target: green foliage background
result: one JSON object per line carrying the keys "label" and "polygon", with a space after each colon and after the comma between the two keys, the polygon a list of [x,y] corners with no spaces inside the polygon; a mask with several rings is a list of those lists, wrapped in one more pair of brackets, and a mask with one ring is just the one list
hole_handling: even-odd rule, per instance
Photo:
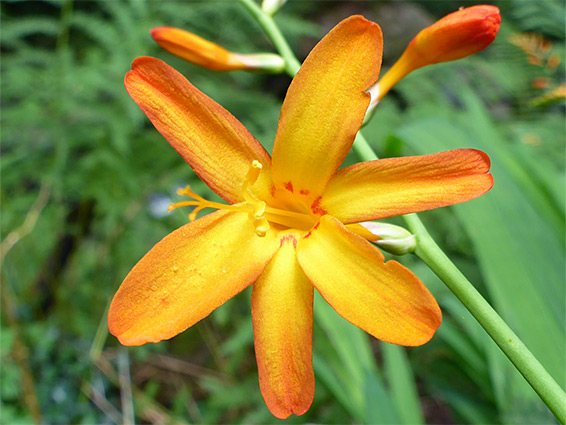
{"label": "green foliage background", "polygon": [[[2,237],[1,424],[38,422],[53,424],[86,423],[207,423],[277,423],[263,403],[257,381],[248,291],[238,296],[192,328],[168,342],[126,349],[107,333],[105,314],[108,303],[129,269],[164,235],[187,221],[185,213],[162,214],[177,187],[189,184],[204,194],[208,190],[152,126],[124,90],[123,79],[133,59],[143,55],[160,57],[183,73],[190,81],[237,116],[269,150],[273,144],[280,105],[290,78],[238,72],[217,74],[186,63],[158,49],[149,35],[149,28],[166,25],[184,28],[237,52],[273,51],[261,29],[236,1],[1,1],[1,230]],[[418,70],[406,78],[384,100],[363,133],[381,157],[428,153],[469,146],[489,153],[496,186],[487,195],[459,206],[423,213],[422,217],[448,254],[491,302],[563,387],[566,382],[564,248],[565,183],[564,162],[565,145],[564,100],[543,95],[564,82],[564,64],[549,68],[545,60],[553,53],[564,59],[564,4],[561,0],[492,2],[502,9],[503,25],[495,44],[480,54],[458,62]],[[289,418],[286,422],[395,424],[434,423],[514,424],[556,423],[551,414],[465,309],[425,266],[413,257],[400,259],[423,279],[443,307],[444,321],[435,338],[423,347],[407,349],[380,343],[341,319],[318,297],[315,302],[314,363],[317,384],[314,404],[306,416]],[[384,67],[390,66],[418,30],[471,1],[393,1],[290,1],[277,14],[276,21],[301,59],[336,22],[357,12],[381,24],[385,35]],[[528,32],[541,34],[554,44],[539,66],[528,62],[526,53],[510,42],[512,35]],[[533,89],[532,80],[547,77],[548,89]]]}

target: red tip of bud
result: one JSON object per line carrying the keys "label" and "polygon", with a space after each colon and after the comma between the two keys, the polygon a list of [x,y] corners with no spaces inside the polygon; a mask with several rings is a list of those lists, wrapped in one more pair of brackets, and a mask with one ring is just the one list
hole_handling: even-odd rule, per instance
{"label": "red tip of bud", "polygon": [[422,30],[410,43],[401,57],[383,77],[379,82],[376,90],[372,89],[376,101],[372,100],[372,105],[376,104],[397,82],[416,69],[433,64],[460,59],[481,51],[493,42],[499,30],[501,18],[498,8],[494,6],[480,5],[459,10],[446,16],[430,26]]}
{"label": "red tip of bud", "polygon": [[501,23],[501,16],[497,7],[488,5],[480,5],[459,10],[446,16],[420,32],[411,43],[408,49],[412,48],[415,52],[423,66],[436,63],[460,59],[483,50],[494,41]]}

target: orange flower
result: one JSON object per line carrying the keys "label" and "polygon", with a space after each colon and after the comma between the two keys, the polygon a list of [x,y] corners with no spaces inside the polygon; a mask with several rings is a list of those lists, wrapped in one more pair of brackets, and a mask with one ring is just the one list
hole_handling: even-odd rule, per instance
{"label": "orange flower", "polygon": [[428,65],[460,59],[481,51],[493,42],[498,32],[501,20],[498,7],[489,5],[479,5],[459,10],[446,16],[417,34],[408,46],[401,57],[383,77],[373,91],[377,92],[376,100],[380,99],[399,81],[414,70]]}
{"label": "orange flower", "polygon": [[377,81],[382,55],[382,38],[379,26],[356,15],[341,22],[314,48],[291,83],[281,111],[272,158],[240,122],[165,63],[149,57],[138,58],[124,79],[128,92],[161,133],[210,188],[230,204],[206,201],[187,188],[179,192],[193,199],[172,205],[172,209],[187,205],[195,206],[191,219],[204,207],[219,210],[182,226],[155,245],[128,274],[114,298],[109,311],[109,329],[124,345],[137,345],[169,339],[204,318],[224,302],[252,284],[252,315],[260,388],[269,409],[278,419],[307,412],[314,396],[314,376],[312,366],[313,288],[343,317],[380,340],[411,347],[428,342],[440,324],[442,315],[434,298],[415,275],[396,261],[385,262],[382,253],[362,236],[369,232],[359,223],[459,203],[481,195],[492,187],[488,156],[479,151],[464,149],[417,157],[392,158],[361,163],[338,170],[358,133],[371,97],[365,90]]}
{"label": "orange flower", "polygon": [[262,70],[272,72],[278,72],[282,70],[284,66],[284,62],[282,58],[275,54],[266,53],[260,54],[239,54],[231,52],[213,43],[187,31],[172,27],[157,27],[150,31],[153,38],[163,49],[187,61],[208,69],[216,71],[251,70]]}

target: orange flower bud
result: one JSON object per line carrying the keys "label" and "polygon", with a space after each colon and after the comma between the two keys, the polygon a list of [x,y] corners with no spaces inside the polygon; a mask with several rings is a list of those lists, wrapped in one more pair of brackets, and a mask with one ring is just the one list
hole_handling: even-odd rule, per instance
{"label": "orange flower bud", "polygon": [[536,89],[541,89],[548,88],[550,85],[550,79],[545,77],[538,77],[532,80],[532,87]]}
{"label": "orange flower bud", "polygon": [[372,90],[374,98],[378,101],[396,83],[412,71],[427,65],[460,59],[479,52],[493,42],[499,29],[501,19],[498,7],[487,5],[481,5],[462,9],[446,16],[430,26],[422,30],[410,43],[401,57]]}
{"label": "orange flower bud", "polygon": [[498,7],[484,5],[471,7],[449,14],[431,26],[421,31],[408,46],[407,51],[412,50],[412,54],[418,57],[414,60],[422,66],[460,59],[476,53],[482,50],[493,42],[499,29],[501,19]]}
{"label": "orange flower bud", "polygon": [[559,65],[561,61],[561,57],[560,56],[556,54],[552,54],[548,59],[546,67],[551,71],[554,72]]}
{"label": "orange flower bud", "polygon": [[239,54],[231,52],[218,45],[189,32],[173,27],[158,27],[151,30],[150,32],[155,41],[165,50],[187,61],[208,69],[218,71],[247,70],[262,70],[272,72],[280,72],[284,66],[284,62],[282,58],[275,54]]}

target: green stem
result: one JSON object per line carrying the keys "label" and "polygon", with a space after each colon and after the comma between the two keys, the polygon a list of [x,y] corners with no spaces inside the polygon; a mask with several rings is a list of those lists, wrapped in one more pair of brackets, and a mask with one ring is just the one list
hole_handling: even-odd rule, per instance
{"label": "green stem", "polygon": [[294,76],[298,71],[301,65],[289,45],[271,16],[261,9],[261,7],[252,0],[239,0],[241,4],[245,7],[257,21],[268,36],[271,39],[279,53],[283,58],[285,62],[285,70],[290,76]]}
{"label": "green stem", "polygon": [[448,287],[466,307],[524,377],[562,424],[566,424],[566,394],[531,352],[491,306],[450,260],[432,238],[421,221],[416,214],[404,215],[405,223],[416,237],[418,242],[415,254],[428,265],[431,269]]}
{"label": "green stem", "polygon": [[357,134],[353,144],[352,148],[359,158],[365,161],[371,161],[379,159],[378,157],[369,144],[363,135],[360,130]]}
{"label": "green stem", "polygon": [[[424,261],[458,298],[471,313],[537,393],[561,423],[566,425],[566,394],[519,338],[451,261],[434,241],[416,214],[402,216],[410,230],[417,238],[418,243],[415,254]],[[291,77],[299,70],[300,64],[281,33],[271,17],[264,12],[253,0],[239,0],[251,12],[271,39],[286,63],[286,71]],[[362,161],[378,160],[377,156],[362,134],[358,132],[353,147],[354,151]]]}

